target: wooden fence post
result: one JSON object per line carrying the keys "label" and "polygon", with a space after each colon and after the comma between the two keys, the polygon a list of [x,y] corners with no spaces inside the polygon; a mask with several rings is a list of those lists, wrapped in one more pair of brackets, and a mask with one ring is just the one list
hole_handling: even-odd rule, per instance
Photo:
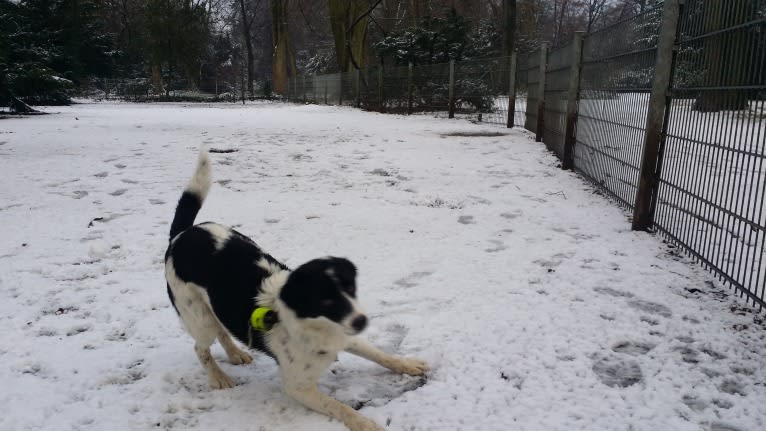
{"label": "wooden fence post", "polygon": [[539,69],[538,96],[536,135],[536,141],[540,143],[543,139],[545,103],[545,85],[547,58],[547,44],[542,42],[540,49]]}
{"label": "wooden fence post", "polygon": [[564,142],[564,148],[562,164],[562,169],[574,169],[574,149],[576,141],[575,131],[575,127],[577,120],[577,105],[579,97],[580,77],[582,61],[582,53],[584,32],[579,31],[575,33],[573,44],[573,58],[570,75],[567,97],[566,118]]}
{"label": "wooden fence post", "polygon": [[339,71],[338,75],[339,85],[339,90],[338,101],[339,99],[338,105],[341,106],[343,105],[343,93],[344,73]]}
{"label": "wooden fence post", "polygon": [[645,138],[632,224],[632,230],[647,230],[652,226],[654,218],[661,166],[662,152],[664,145],[664,138],[668,120],[673,64],[675,57],[675,45],[678,35],[678,24],[681,8],[679,0],[665,0],[655,66],[655,75],[649,101]]}
{"label": "wooden fence post", "polygon": [[449,86],[448,95],[448,118],[454,118],[455,110],[455,61],[453,58],[449,63]]}
{"label": "wooden fence post", "polygon": [[355,73],[355,92],[356,104],[356,108],[360,108],[361,106],[361,70],[356,68]]}
{"label": "wooden fence post", "polygon": [[383,93],[383,69],[382,64],[380,65],[378,69],[378,91],[379,109],[380,113],[385,112],[384,106]]}
{"label": "wooden fence post", "polygon": [[507,128],[512,128],[515,124],[515,105],[516,99],[515,95],[516,91],[516,80],[517,58],[517,52],[514,50],[511,55],[510,59],[509,72],[508,103]]}
{"label": "wooden fence post", "polygon": [[408,65],[408,107],[407,111],[408,115],[412,114],[413,102],[413,64],[411,61]]}
{"label": "wooden fence post", "polygon": [[302,76],[303,102],[305,105],[307,102],[306,80],[306,76],[305,74]]}

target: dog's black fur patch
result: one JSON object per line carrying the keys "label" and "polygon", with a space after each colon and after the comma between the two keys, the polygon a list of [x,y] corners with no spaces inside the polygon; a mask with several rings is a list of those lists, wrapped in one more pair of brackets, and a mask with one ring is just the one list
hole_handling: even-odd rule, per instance
{"label": "dog's black fur patch", "polygon": [[352,305],[343,293],[355,298],[356,288],[356,267],[346,259],[334,257],[311,260],[300,266],[292,272],[280,294],[280,299],[293,310],[298,318],[313,318],[323,316],[339,324],[352,310]]}
{"label": "dog's black fur patch", "polygon": [[216,238],[204,227],[212,223],[201,223],[182,232],[169,247],[166,258],[172,258],[175,270],[179,279],[196,284],[206,290],[214,312],[220,321],[232,335],[245,344],[252,343],[253,347],[265,352],[271,354],[265,344],[261,333],[251,330],[249,323],[251,313],[257,306],[256,301],[261,291],[261,282],[272,274],[257,264],[262,258],[283,270],[288,270],[286,266],[261,250],[251,239],[230,228],[230,236],[220,249],[216,248]]}

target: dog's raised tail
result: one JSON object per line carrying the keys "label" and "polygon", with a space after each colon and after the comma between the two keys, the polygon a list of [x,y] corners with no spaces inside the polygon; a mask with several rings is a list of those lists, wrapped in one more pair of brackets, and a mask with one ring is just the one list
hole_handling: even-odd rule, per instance
{"label": "dog's raised tail", "polygon": [[203,148],[200,152],[195,172],[186,187],[178,203],[170,230],[170,241],[180,233],[192,226],[197,215],[208,193],[211,186],[211,166],[207,149]]}

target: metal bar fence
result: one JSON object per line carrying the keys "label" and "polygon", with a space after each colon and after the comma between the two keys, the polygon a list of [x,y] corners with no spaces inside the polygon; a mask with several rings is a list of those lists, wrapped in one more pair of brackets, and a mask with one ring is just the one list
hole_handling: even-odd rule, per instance
{"label": "metal bar fence", "polygon": [[766,186],[766,17],[766,3],[754,1],[687,0],[680,21],[680,38],[677,42],[677,59],[671,92],[671,101],[659,187],[655,225],[663,235],[686,249],[692,256],[759,306],[764,306],[766,279],[766,215],[764,209]]}
{"label": "metal bar fence", "polygon": [[[674,56],[672,80],[666,99],[654,190],[651,225],[663,236],[679,246],[762,309],[766,293],[766,49],[766,4],[759,0],[686,0],[680,17],[674,52],[659,52],[658,43],[664,4],[585,36],[580,56],[570,45],[548,52],[546,47],[517,56],[515,72],[508,57],[454,62],[454,83],[451,87],[449,63],[413,66],[374,67],[355,73],[316,75],[291,80],[286,97],[295,102],[343,104],[387,113],[427,113],[448,117],[452,93],[455,116],[507,126],[511,109],[514,123],[532,132],[560,157],[572,147],[572,167],[626,209],[635,208],[651,92],[660,56]],[[573,124],[566,132],[567,95],[577,94]],[[513,78],[515,105],[510,107],[507,92]],[[574,62],[580,62],[580,79],[571,79]],[[565,137],[574,130],[574,137],[565,148]]]}
{"label": "metal bar fence", "polygon": [[625,208],[632,208],[635,200],[642,149],[644,140],[648,105],[657,53],[657,45],[662,5],[590,35],[584,40],[583,59],[574,161],[575,170],[599,186]]}
{"label": "metal bar fence", "polygon": [[544,98],[543,141],[549,150],[553,151],[562,160],[564,156],[564,147],[568,94],[570,81],[571,65],[575,60],[572,55],[573,50],[571,44],[551,51],[547,54],[547,64],[545,76],[545,83]]}

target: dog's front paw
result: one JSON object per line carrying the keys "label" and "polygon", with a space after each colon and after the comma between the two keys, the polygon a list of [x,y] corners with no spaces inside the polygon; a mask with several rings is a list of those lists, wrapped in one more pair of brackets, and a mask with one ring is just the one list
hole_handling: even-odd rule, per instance
{"label": "dog's front paw", "polygon": [[416,358],[400,358],[396,366],[396,371],[400,373],[416,376],[422,375],[431,369],[426,362],[420,359]]}
{"label": "dog's front paw", "polygon": [[373,421],[361,415],[357,415],[357,416],[347,422],[346,421],[346,426],[352,431],[386,431],[378,425]]}
{"label": "dog's front paw", "polygon": [[227,375],[222,372],[218,373],[215,373],[215,375],[211,374],[209,377],[209,382],[212,389],[224,389],[233,388],[235,385],[234,381]]}
{"label": "dog's front paw", "polygon": [[243,364],[247,364],[251,363],[253,359],[251,355],[247,352],[240,350],[236,350],[238,351],[231,353],[233,354],[228,355],[229,361],[231,364],[238,365]]}

